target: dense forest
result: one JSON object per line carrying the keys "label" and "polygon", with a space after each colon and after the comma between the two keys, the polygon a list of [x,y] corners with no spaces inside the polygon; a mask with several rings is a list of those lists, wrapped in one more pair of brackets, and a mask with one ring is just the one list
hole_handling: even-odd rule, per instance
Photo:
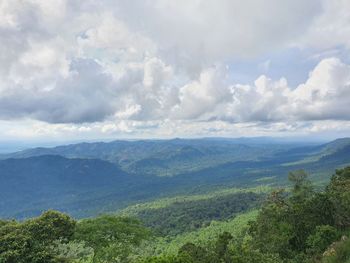
{"label": "dense forest", "polygon": [[[161,209],[151,209],[136,218],[132,218],[119,215],[103,215],[93,218],[82,219],[77,221],[68,215],[50,210],[35,218],[23,221],[7,220],[0,220],[0,263],[82,262],[103,263],[125,262],[148,263],[230,263],[280,262],[293,263],[313,262],[326,263],[350,263],[350,241],[349,237],[350,225],[350,167],[336,171],[323,191],[316,190],[305,172],[301,170],[289,173],[289,179],[292,184],[290,189],[279,189],[271,191],[259,210],[250,212],[245,210],[254,208],[262,196],[254,193],[239,193],[213,198],[210,206],[209,200],[193,201],[186,203],[176,203]],[[158,252],[152,248],[157,242],[171,240],[171,235],[180,236],[182,232],[193,231],[192,226],[198,223],[198,227],[208,224],[207,228],[201,228],[198,233],[206,233],[201,229],[209,229],[216,225],[210,225],[210,220],[224,220],[217,226],[227,226],[221,232],[216,227],[217,237],[198,242],[194,239],[185,242],[174,252]],[[244,226],[237,229],[228,228],[226,223],[241,217],[235,215],[239,212],[246,214],[255,214]],[[159,239],[159,235],[163,235],[163,239]],[[188,216],[183,219],[181,215]]]}
{"label": "dense forest", "polygon": [[149,209],[140,211],[137,216],[144,224],[144,225],[153,229],[155,234],[162,235],[176,235],[185,232],[192,231],[205,226],[209,225],[212,220],[223,220],[231,218],[240,213],[257,206],[262,198],[262,196],[255,193],[250,192],[248,193],[239,193],[202,200],[183,202],[177,202],[166,207],[157,209]]}
{"label": "dense forest", "polygon": [[49,209],[63,211],[75,218],[93,217],[103,213],[115,212],[136,204],[183,195],[207,194],[222,188],[252,188],[265,184],[275,187],[284,186],[288,183],[285,175],[290,171],[304,169],[310,173],[310,179],[320,185],[326,184],[335,168],[344,167],[350,164],[350,138],[344,138],[321,144],[313,144],[308,142],[292,143],[269,139],[244,139],[205,138],[201,139],[191,139],[120,141],[72,144],[59,146],[52,148],[33,148],[14,153],[0,154],[0,198],[7,202],[0,202],[0,218],[26,219],[37,216]]}

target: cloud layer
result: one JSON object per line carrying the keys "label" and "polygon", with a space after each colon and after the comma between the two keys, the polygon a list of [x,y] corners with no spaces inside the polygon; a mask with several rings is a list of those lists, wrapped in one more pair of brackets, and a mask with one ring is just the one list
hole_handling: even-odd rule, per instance
{"label": "cloud layer", "polygon": [[[97,125],[102,132],[114,129],[128,131],[141,130],[146,127],[158,127],[173,122],[190,127],[190,123],[211,123],[213,130],[217,129],[217,122],[230,124],[267,123],[274,124],[283,123],[287,126],[297,122],[324,121],[350,121],[350,115],[347,108],[350,103],[350,69],[348,58],[338,56],[334,50],[349,50],[350,44],[346,32],[350,31],[350,6],[347,0],[302,1],[256,0],[183,1],[158,0],[152,1],[117,1],[105,0],[99,1],[59,0],[55,1],[37,0],[3,0],[0,5],[0,119],[7,121],[34,120],[50,124]],[[232,77],[233,73],[230,66],[238,60],[253,60],[260,56],[266,56],[275,50],[283,50],[288,48],[313,49],[315,57],[320,54],[315,67],[310,69],[309,77],[297,86],[290,86],[286,78],[272,79],[268,76],[271,60],[257,61],[257,67],[262,68],[264,75],[256,76],[255,83],[239,83]]]}

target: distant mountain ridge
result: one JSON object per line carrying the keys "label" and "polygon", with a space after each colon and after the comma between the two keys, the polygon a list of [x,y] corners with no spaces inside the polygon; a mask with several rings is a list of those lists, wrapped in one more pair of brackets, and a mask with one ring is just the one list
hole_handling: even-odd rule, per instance
{"label": "distant mountain ridge", "polygon": [[298,169],[304,169],[313,174],[313,179],[319,181],[326,180],[331,172],[350,163],[350,138],[345,138],[319,145],[261,144],[241,144],[236,141],[222,140],[184,140],[180,139],[165,141],[117,141],[109,143],[85,143],[47,148],[36,148],[2,156],[0,163],[0,217],[14,217],[21,218],[39,214],[43,210],[51,208],[69,212],[77,217],[93,215],[107,211],[114,211],[133,203],[176,194],[184,194],[201,192],[222,187],[248,187],[260,185],[262,181],[266,184],[285,184],[287,172]]}
{"label": "distant mountain ridge", "polygon": [[338,150],[340,150],[350,145],[350,138],[341,138],[337,139],[328,143],[322,145],[323,151],[334,152]]}
{"label": "distant mountain ridge", "polygon": [[155,175],[164,176],[171,176],[183,173],[189,170],[196,171],[206,167],[209,167],[235,161],[257,160],[260,158],[273,155],[276,151],[294,147],[293,144],[268,144],[260,139],[250,140],[242,139],[242,143],[239,139],[173,139],[171,140],[151,140],[129,141],[115,141],[109,142],[83,143],[59,146],[51,148],[34,148],[10,154],[0,155],[0,159],[15,158],[24,158],[45,155],[59,155],[68,158],[88,158],[105,160],[120,165],[122,169],[130,173]]}

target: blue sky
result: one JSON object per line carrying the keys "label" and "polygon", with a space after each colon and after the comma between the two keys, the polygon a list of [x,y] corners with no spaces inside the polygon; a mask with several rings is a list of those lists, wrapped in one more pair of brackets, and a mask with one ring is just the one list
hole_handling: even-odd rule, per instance
{"label": "blue sky", "polygon": [[155,0],[151,1],[73,0],[3,0],[0,4],[0,136],[3,141],[30,141],[35,142],[89,140],[121,138],[160,138],[222,136],[227,137],[254,136],[271,136],[332,138],[350,136],[350,115],[348,108],[350,101],[350,2],[346,0],[263,0],[201,0],[185,1]]}
{"label": "blue sky", "polygon": [[243,59],[231,62],[230,67],[232,80],[241,83],[253,83],[257,75],[258,76],[264,74],[273,79],[286,78],[291,87],[296,87],[300,84],[304,83],[308,78],[309,73],[313,70],[320,61],[326,58],[333,57],[338,57],[345,63],[350,64],[350,55],[349,50],[345,47],[339,46],[332,49],[324,50],[302,49],[294,47],[280,50],[273,51],[271,52],[252,59]]}

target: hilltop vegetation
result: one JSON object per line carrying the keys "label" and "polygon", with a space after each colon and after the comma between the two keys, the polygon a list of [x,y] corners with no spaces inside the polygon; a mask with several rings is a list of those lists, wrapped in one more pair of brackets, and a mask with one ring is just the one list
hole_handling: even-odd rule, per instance
{"label": "hilltop vegetation", "polygon": [[143,210],[137,213],[136,215],[144,224],[144,225],[153,229],[154,233],[161,236],[168,235],[176,235],[184,232],[193,231],[202,227],[209,225],[212,220],[225,220],[233,217],[252,208],[256,208],[262,199],[262,196],[254,193],[248,192],[246,193],[239,193],[202,200],[175,203],[163,208]]}
{"label": "hilltop vegetation", "polygon": [[[154,228],[145,228],[140,220],[116,215],[106,215],[77,221],[66,215],[49,210],[39,217],[21,222],[10,220],[0,220],[0,263],[74,262],[107,263],[121,262],[150,263],[247,263],[269,262],[302,263],[347,263],[350,259],[350,243],[349,239],[350,227],[350,167],[336,171],[323,191],[317,191],[305,172],[301,170],[290,173],[289,178],[292,184],[291,190],[287,192],[282,189],[277,189],[270,194],[260,209],[238,216],[232,211],[232,218],[227,220],[226,213],[222,214],[221,222],[216,222],[217,218],[208,225],[195,230],[182,228],[182,224],[172,226],[175,228],[179,227],[183,233],[173,236],[166,232],[154,232]],[[225,194],[222,198],[213,197],[196,201],[209,208],[209,200],[213,201],[213,209],[225,202],[233,202],[228,205],[235,207],[240,203],[238,196],[247,198],[246,193]],[[175,221],[182,222],[177,216],[182,210],[193,207],[193,200],[176,207],[171,202],[159,209],[172,209]],[[188,219],[201,222],[202,218],[199,213]],[[162,213],[156,213],[151,216],[163,220]],[[148,211],[144,206],[140,211]],[[153,213],[151,208],[148,212]]]}
{"label": "hilltop vegetation", "polygon": [[153,238],[144,242],[137,252],[136,259],[158,255],[176,255],[182,246],[187,243],[191,243],[200,246],[208,246],[213,240],[217,240],[221,234],[226,232],[236,237],[240,236],[242,232],[246,231],[249,222],[255,220],[259,210],[251,210],[251,211],[240,214],[228,220],[220,221],[213,220],[209,225],[198,229],[194,231],[187,232],[174,236],[164,236]]}
{"label": "hilltop vegetation", "polygon": [[93,219],[86,219],[78,222],[66,215],[53,211],[47,211],[37,218],[22,222],[12,221],[0,221],[0,263],[26,263],[30,262],[34,263],[82,262],[123,262],[130,252],[132,247],[139,245],[142,240],[148,237],[149,233],[137,220],[104,215]]}

